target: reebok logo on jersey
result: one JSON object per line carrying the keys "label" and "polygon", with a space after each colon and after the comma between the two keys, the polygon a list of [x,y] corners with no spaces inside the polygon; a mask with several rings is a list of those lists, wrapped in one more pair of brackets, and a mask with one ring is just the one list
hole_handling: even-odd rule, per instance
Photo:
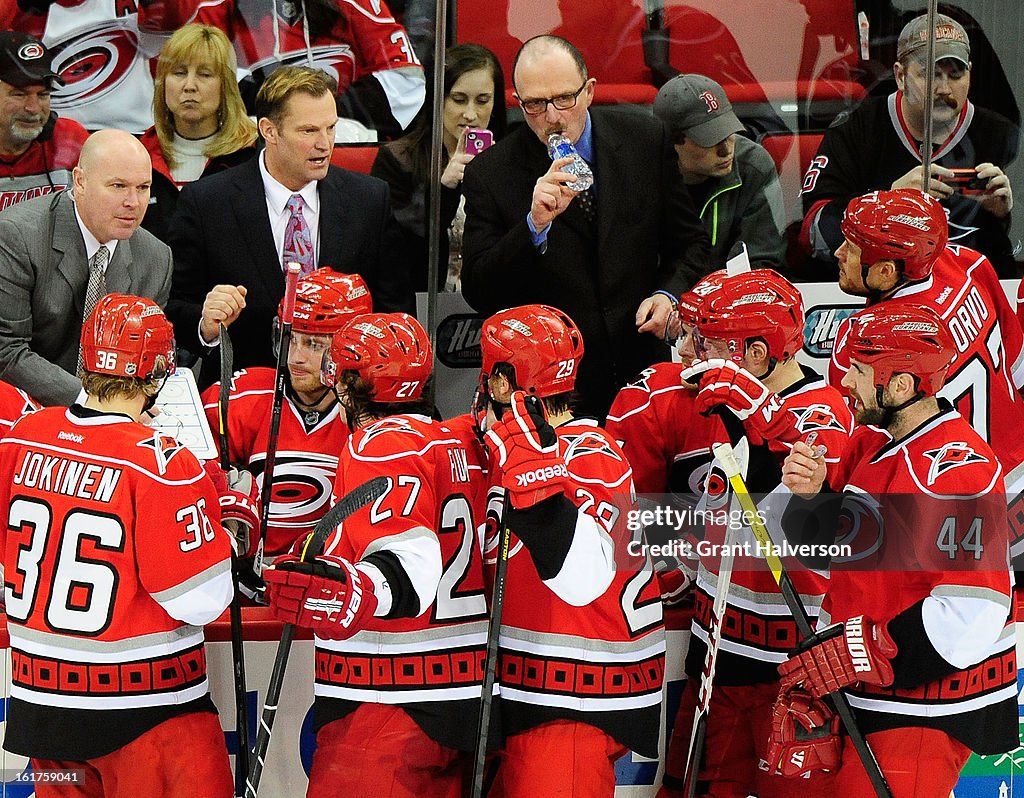
{"label": "reebok logo on jersey", "polygon": [[84,436],[70,432],[60,431],[57,436],[58,440],[67,441],[80,444],[84,443]]}
{"label": "reebok logo on jersey", "polygon": [[923,452],[932,461],[928,472],[927,485],[931,485],[944,473],[954,468],[980,462],[985,463],[989,462],[988,458],[978,453],[971,447],[964,442],[950,442],[945,444],[940,448]]}
{"label": "reebok logo on jersey", "polygon": [[545,482],[559,477],[568,478],[568,471],[564,464],[558,464],[553,466],[548,466],[516,475],[517,487],[525,487],[538,482]]}

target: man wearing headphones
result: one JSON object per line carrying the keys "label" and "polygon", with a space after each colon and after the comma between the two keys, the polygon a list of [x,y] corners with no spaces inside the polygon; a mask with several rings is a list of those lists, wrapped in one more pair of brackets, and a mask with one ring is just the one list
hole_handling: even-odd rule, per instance
{"label": "man wearing headphones", "polygon": [[36,38],[20,32],[0,31],[0,210],[27,199],[63,190],[71,184],[71,170],[78,163],[79,154],[88,134],[82,125],[72,119],[60,118],[51,109],[50,95],[56,84],[62,86],[64,82],[51,68],[53,53]]}

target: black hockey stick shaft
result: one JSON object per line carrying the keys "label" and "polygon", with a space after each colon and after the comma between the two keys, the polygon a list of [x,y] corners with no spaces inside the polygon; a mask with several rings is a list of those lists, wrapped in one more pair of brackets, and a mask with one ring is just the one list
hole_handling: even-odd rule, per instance
{"label": "black hockey stick shaft", "polygon": [[291,262],[287,266],[285,276],[285,290],[282,308],[281,331],[277,355],[271,417],[264,463],[262,490],[262,501],[258,543],[254,559],[254,570],[258,576],[263,571],[265,545],[273,494],[274,471],[279,435],[280,421],[288,372],[287,365],[294,311],[296,288],[301,267],[298,263]]}
{"label": "black hockey stick shaft", "polygon": [[[246,798],[256,798],[269,747],[294,635],[294,625],[284,623],[265,700],[245,791]],[[321,553],[329,534],[351,515],[386,492],[389,483],[386,477],[380,476],[372,479],[350,491],[340,500],[317,522],[304,547],[301,559],[306,562]]]}
{"label": "black hockey stick shaft", "polygon": [[[503,523],[498,547],[485,653],[484,676],[481,691],[481,700],[476,741],[471,798],[482,798],[486,766],[486,761],[494,685],[497,677],[498,648],[505,593],[509,550],[511,533],[507,524]],[[509,512],[511,505],[508,491],[506,489],[503,504],[503,516]]]}
{"label": "black hockey stick shaft", "polygon": [[[249,771],[250,740],[244,655],[244,635],[239,594],[235,587],[229,610],[237,738],[235,785],[235,794],[239,795]],[[233,366],[233,351],[230,338],[225,326],[222,322],[219,326],[220,358],[220,384],[218,396],[218,426],[221,468],[227,473],[230,468],[230,460],[228,430],[228,407]],[[238,585],[237,559],[232,558],[233,585]]]}
{"label": "black hockey stick shaft", "polygon": [[[757,508],[745,485],[731,447],[727,444],[716,444],[714,448],[716,457],[725,465],[726,474],[744,512],[745,520],[758,541],[778,586],[803,638],[808,640],[814,633],[812,623],[793,583],[780,558],[774,554],[774,544],[758,513]],[[836,691],[829,696],[850,740],[860,759],[878,798],[892,798],[891,790],[866,739],[860,729],[846,695],[841,691]]]}

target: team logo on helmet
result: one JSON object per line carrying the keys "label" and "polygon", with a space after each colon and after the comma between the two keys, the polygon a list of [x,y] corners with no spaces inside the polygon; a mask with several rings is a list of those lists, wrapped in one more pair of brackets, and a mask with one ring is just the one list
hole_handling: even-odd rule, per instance
{"label": "team logo on helmet", "polygon": [[978,453],[974,449],[964,442],[950,442],[937,449],[928,450],[923,453],[932,461],[928,471],[927,484],[931,486],[944,473],[955,468],[979,462],[989,462],[988,458]]}
{"label": "team logo on helmet", "polygon": [[506,327],[527,337],[532,337],[533,334],[529,326],[517,319],[512,319],[510,318],[502,320],[501,324]]}
{"label": "team logo on helmet", "polygon": [[778,299],[776,294],[764,292],[762,293],[747,294],[734,301],[733,307],[757,303],[770,303]]}
{"label": "team logo on helmet", "polygon": [[926,217],[917,217],[906,214],[899,214],[889,218],[890,223],[900,223],[908,225],[924,231],[929,230],[929,219]]}
{"label": "team logo on helmet", "polygon": [[379,327],[368,322],[360,322],[353,325],[353,329],[376,338],[383,340],[385,337],[383,330]]}

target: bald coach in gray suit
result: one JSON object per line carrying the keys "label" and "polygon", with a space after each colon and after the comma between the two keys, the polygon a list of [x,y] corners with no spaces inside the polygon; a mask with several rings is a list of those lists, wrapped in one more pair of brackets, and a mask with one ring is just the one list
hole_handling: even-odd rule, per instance
{"label": "bald coach in gray suit", "polygon": [[0,213],[0,379],[21,388],[45,405],[71,404],[82,386],[76,372],[90,266],[102,246],[107,249],[95,263],[105,262],[105,293],[125,293],[151,298],[163,308],[169,296],[172,262],[170,248],[139,227],[148,205],[151,180],[151,160],[145,148],[131,135],[114,129],[95,132],[83,147],[71,190],[22,202]]}

